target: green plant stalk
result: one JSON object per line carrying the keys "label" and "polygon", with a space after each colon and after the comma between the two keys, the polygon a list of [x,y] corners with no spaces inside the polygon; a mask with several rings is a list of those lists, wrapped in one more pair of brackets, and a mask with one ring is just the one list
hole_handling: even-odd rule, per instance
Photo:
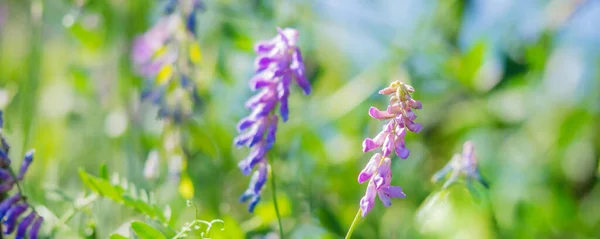
{"label": "green plant stalk", "polygon": [[271,169],[271,176],[272,192],[274,208],[275,210],[278,223],[278,225],[280,233],[280,238],[284,239],[284,234],[282,225],[281,218],[278,207],[277,199],[276,186],[274,169],[272,167]]}
{"label": "green plant stalk", "polygon": [[351,236],[355,228],[358,223],[358,222],[360,218],[361,210],[360,207],[356,214],[350,227],[345,237],[345,239],[347,239],[351,238]]}

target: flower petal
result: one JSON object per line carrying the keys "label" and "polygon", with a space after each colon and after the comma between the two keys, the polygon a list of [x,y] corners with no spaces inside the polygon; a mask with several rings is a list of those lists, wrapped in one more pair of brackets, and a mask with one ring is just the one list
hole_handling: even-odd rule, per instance
{"label": "flower petal", "polygon": [[378,191],[378,194],[379,198],[384,205],[386,207],[392,206],[391,205],[392,203],[390,197],[381,191]]}
{"label": "flower petal", "polygon": [[377,173],[373,178],[373,182],[375,186],[376,189],[380,189],[383,186],[389,185],[391,177],[390,178],[391,172],[391,159],[389,158],[385,158],[381,163],[378,168]]}
{"label": "flower petal", "polygon": [[413,99],[410,99],[408,102],[409,106],[414,109],[421,109],[422,107],[422,106],[421,102]]}
{"label": "flower petal", "polygon": [[256,121],[255,119],[252,119],[248,117],[244,117],[246,118],[241,119],[238,123],[236,127],[239,133],[240,132],[241,132],[252,126]]}
{"label": "flower petal", "polygon": [[258,54],[265,54],[272,50],[276,45],[276,42],[273,39],[265,41],[260,41],[254,45],[254,51]]}
{"label": "flower petal", "polygon": [[269,125],[267,131],[267,136],[266,141],[267,145],[267,149],[270,149],[273,145],[275,141],[276,134],[278,121],[278,117],[275,115],[271,115],[270,119],[269,120]]}
{"label": "flower petal", "polygon": [[387,87],[379,91],[378,93],[384,95],[388,95],[392,94],[396,92],[396,88],[390,86],[388,87]]}
{"label": "flower petal", "polygon": [[401,187],[399,186],[385,186],[387,187],[382,187],[380,190],[381,192],[386,194],[387,195],[392,198],[402,198],[406,197],[406,194],[403,192]]}
{"label": "flower petal", "polygon": [[369,110],[369,115],[373,118],[381,120],[384,120],[394,118],[394,115],[388,113],[384,111],[382,111],[374,107],[371,107]]}
{"label": "flower petal", "polygon": [[374,155],[373,155],[366,166],[365,167],[361,172],[358,177],[358,182],[361,184],[366,181],[370,179],[377,169],[379,163],[381,159],[381,155],[382,154],[378,153]]}
{"label": "flower petal", "polygon": [[414,122],[406,118],[405,117],[403,121],[405,125],[410,131],[417,133],[424,128],[423,127],[421,124],[417,123]]}
{"label": "flower petal", "polygon": [[393,150],[395,143],[395,135],[391,134],[388,134],[382,146],[382,153],[384,157],[386,157],[390,155],[393,151]]}
{"label": "flower petal", "polygon": [[303,91],[305,95],[306,95],[310,94],[311,90],[311,86],[309,81],[306,78],[305,73],[305,69],[302,57],[300,52],[298,48],[296,48],[293,55],[292,54],[293,59],[292,63],[289,67],[294,71],[295,77],[296,82]]}
{"label": "flower petal", "polygon": [[370,182],[367,188],[365,195],[361,198],[360,203],[360,207],[362,214],[361,212],[362,217],[365,217],[368,212],[373,208],[374,204],[374,202],[377,190],[375,188],[374,183]]}

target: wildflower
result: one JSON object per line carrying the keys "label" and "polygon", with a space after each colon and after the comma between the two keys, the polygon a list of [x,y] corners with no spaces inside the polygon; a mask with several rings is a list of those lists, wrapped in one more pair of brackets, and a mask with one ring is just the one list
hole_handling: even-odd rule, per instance
{"label": "wildflower", "polygon": [[[306,95],[310,93],[311,87],[305,76],[304,63],[299,48],[297,47],[298,31],[290,28],[278,29],[279,34],[270,40],[257,43],[254,50],[258,55],[255,62],[256,75],[250,81],[250,90],[260,91],[246,102],[245,106],[252,110],[251,114],[238,122],[237,129],[240,135],[235,138],[234,142],[237,147],[247,146],[252,149],[248,157],[240,162],[239,166],[245,175],[249,175],[257,164],[259,168],[253,176],[248,189],[241,197],[241,201],[252,199],[248,208],[251,213],[260,199],[260,193],[267,178],[268,166],[266,155],[268,150],[274,145],[278,122],[280,117],[284,122],[288,120],[289,111],[288,106],[289,88],[292,81],[296,82]],[[279,105],[279,118],[276,114],[277,106]]]}
{"label": "wildflower", "polygon": [[380,94],[387,95],[391,95],[389,104],[385,112],[374,107],[369,108],[369,114],[372,118],[389,121],[383,126],[382,131],[373,138],[366,138],[363,142],[363,152],[368,152],[380,148],[381,152],[372,156],[368,163],[358,176],[358,183],[362,183],[369,181],[365,195],[360,202],[360,206],[363,218],[373,207],[375,202],[375,197],[378,196],[386,208],[391,205],[391,198],[402,198],[406,196],[400,186],[390,186],[392,176],[390,155],[394,152],[400,158],[405,159],[409,156],[410,152],[405,146],[405,140],[406,130],[417,133],[423,128],[420,124],[414,122],[417,116],[414,114],[413,109],[421,109],[422,106],[420,102],[412,99],[410,93],[414,92],[414,88],[399,81],[390,84],[390,86],[379,91]]}
{"label": "wildflower", "polygon": [[[2,135],[3,114],[0,110],[0,136],[1,142],[0,149],[0,160],[1,164],[0,171],[0,194],[2,194],[0,202],[0,219],[3,225],[3,233],[7,235],[12,234],[17,229],[15,236],[16,239],[24,238],[27,233],[29,233],[29,238],[36,239],[43,220],[35,211],[27,201],[26,197],[22,196],[20,191],[14,194],[9,196],[10,190],[20,181],[22,181],[28,169],[34,158],[34,149],[27,152],[21,165],[18,176],[15,176],[12,171],[8,154],[10,147]],[[28,209],[30,211],[27,216],[19,219]],[[35,219],[37,223],[30,227],[31,223]]]}
{"label": "wildflower", "polygon": [[201,0],[170,0],[165,7],[164,15],[158,20],[156,24],[143,34],[135,38],[132,46],[131,57],[134,68],[138,74],[147,78],[146,87],[142,93],[142,100],[147,100],[160,107],[158,117],[171,119],[176,122],[180,122],[190,115],[194,106],[199,100],[194,82],[190,77],[193,75],[194,64],[198,63],[200,55],[199,47],[196,41],[196,15],[203,7]]}
{"label": "wildflower", "polygon": [[464,142],[462,154],[455,154],[449,162],[442,169],[435,173],[432,179],[433,182],[437,182],[444,178],[449,174],[450,175],[444,184],[442,188],[446,188],[458,179],[458,177],[462,174],[466,175],[467,179],[469,180],[473,179],[480,182],[486,187],[488,187],[487,183],[481,176],[478,167],[477,163],[477,159],[474,150],[474,144],[470,141]]}

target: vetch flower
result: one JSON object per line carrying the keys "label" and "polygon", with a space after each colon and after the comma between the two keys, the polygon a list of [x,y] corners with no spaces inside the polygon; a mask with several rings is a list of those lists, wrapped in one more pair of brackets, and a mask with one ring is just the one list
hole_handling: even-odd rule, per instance
{"label": "vetch flower", "polygon": [[[28,202],[24,196],[22,196],[20,191],[10,195],[11,189],[15,188],[16,184],[22,181],[34,158],[34,149],[27,152],[21,165],[18,175],[15,175],[12,171],[9,156],[9,146],[1,133],[3,130],[2,126],[3,120],[3,114],[0,110],[0,137],[1,141],[0,150],[0,220],[3,225],[3,233],[7,235],[12,234],[16,228],[15,238],[19,239],[24,237],[29,233],[29,238],[33,239],[37,238],[38,232],[41,226],[42,219],[35,211]],[[29,212],[27,216],[21,218],[28,210]],[[35,218],[34,226],[29,227]]]}
{"label": "vetch flower", "polygon": [[309,94],[311,90],[310,84],[306,78],[304,64],[300,51],[297,45],[298,31],[290,28],[278,29],[278,35],[269,40],[257,43],[254,49],[258,56],[255,62],[256,75],[249,81],[250,89],[259,92],[245,103],[246,107],[252,110],[250,115],[240,120],[236,127],[240,134],[234,139],[234,144],[238,147],[246,146],[252,149],[249,155],[238,164],[244,175],[249,175],[258,164],[258,169],[252,177],[249,187],[240,199],[244,202],[251,199],[248,209],[251,213],[260,199],[260,193],[267,179],[269,165],[266,157],[267,153],[274,145],[278,122],[280,117],[285,123],[289,117],[288,100],[290,92],[290,84],[295,81],[305,94]]}
{"label": "vetch flower", "polygon": [[199,47],[196,41],[197,33],[197,15],[203,8],[203,3],[199,0],[170,0],[165,7],[164,15],[146,32],[135,38],[130,52],[134,70],[140,75],[147,78],[146,85],[141,95],[142,100],[151,102],[159,107],[158,117],[171,119],[176,122],[180,122],[192,114],[193,108],[199,101],[194,78],[193,80],[195,66],[199,61],[201,56]]}
{"label": "vetch flower", "polygon": [[487,183],[481,176],[479,170],[476,156],[474,150],[474,144],[470,141],[468,141],[463,144],[463,150],[461,154],[455,154],[449,162],[440,170],[433,175],[432,180],[434,182],[439,182],[449,174],[448,178],[444,184],[443,188],[449,187],[453,182],[457,181],[460,175],[465,175],[468,180],[475,180],[480,182],[483,186],[488,187]]}
{"label": "vetch flower", "polygon": [[364,217],[374,206],[377,195],[386,208],[391,205],[391,198],[402,198],[406,196],[400,186],[391,186],[392,173],[391,168],[392,162],[390,156],[393,152],[400,158],[405,159],[409,156],[410,152],[405,146],[406,130],[417,133],[424,127],[414,121],[417,117],[413,111],[422,107],[421,103],[413,99],[410,94],[414,92],[414,88],[399,81],[395,81],[385,88],[379,91],[380,94],[386,95],[390,95],[390,102],[386,110],[380,110],[372,106],[368,112],[371,117],[380,120],[386,120],[388,121],[374,138],[366,138],[363,142],[362,146],[363,152],[367,152],[377,149],[381,149],[381,153],[377,153],[371,157],[368,163],[358,176],[358,183],[362,183],[369,181],[365,195],[360,201],[361,215]]}

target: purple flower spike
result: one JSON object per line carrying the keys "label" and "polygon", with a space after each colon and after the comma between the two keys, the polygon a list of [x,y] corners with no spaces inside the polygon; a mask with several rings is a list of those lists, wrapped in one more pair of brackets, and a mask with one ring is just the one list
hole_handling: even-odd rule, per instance
{"label": "purple flower spike", "polygon": [[260,199],[260,192],[267,178],[268,166],[266,155],[268,150],[272,148],[275,142],[279,117],[285,123],[289,117],[289,109],[288,100],[290,93],[290,85],[294,80],[306,95],[311,91],[310,83],[306,80],[304,64],[300,51],[297,45],[299,31],[289,28],[284,29],[278,29],[278,35],[272,39],[258,42],[253,49],[258,55],[255,61],[256,75],[249,81],[249,86],[252,91],[260,91],[245,103],[245,107],[251,109],[252,113],[238,122],[237,128],[240,133],[234,140],[236,147],[247,146],[252,149],[249,156],[238,164],[243,174],[249,175],[257,164],[259,168],[252,177],[249,187],[240,198],[243,203],[251,198],[248,209],[251,213]]}
{"label": "purple flower spike", "polygon": [[418,101],[412,99],[410,94],[414,92],[414,88],[399,81],[392,83],[387,87],[379,91],[379,94],[386,95],[390,95],[390,103],[385,111],[376,108],[371,106],[368,112],[371,117],[380,120],[388,120],[379,133],[373,138],[367,138],[363,141],[362,148],[363,152],[366,152],[381,148],[381,152],[374,155],[359,175],[358,180],[359,183],[369,181],[366,193],[360,202],[360,206],[363,218],[374,206],[374,200],[377,194],[385,207],[389,207],[392,203],[390,198],[401,198],[406,197],[400,186],[390,186],[392,175],[391,165],[392,163],[390,156],[394,152],[399,158],[406,159],[410,154],[410,150],[405,147],[405,140],[406,130],[417,133],[424,127],[414,121],[417,117],[413,109],[422,109],[422,104]]}

